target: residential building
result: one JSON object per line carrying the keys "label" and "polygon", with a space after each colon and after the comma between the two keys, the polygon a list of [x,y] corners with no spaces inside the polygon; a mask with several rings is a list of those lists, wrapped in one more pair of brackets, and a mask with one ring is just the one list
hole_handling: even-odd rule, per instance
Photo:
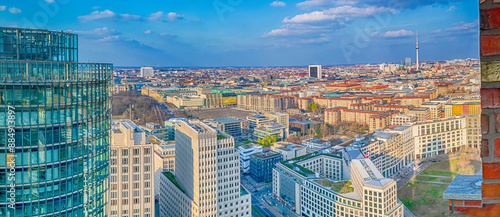
{"label": "residential building", "polygon": [[164,172],[161,178],[160,188],[164,191],[160,193],[160,212],[167,216],[185,217],[230,216],[251,216],[251,204],[250,195],[240,184],[240,167],[239,152],[234,146],[234,138],[219,130],[211,127],[199,121],[182,121],[176,126],[175,167],[175,172]]}
{"label": "residential building", "polygon": [[255,153],[250,156],[250,176],[257,182],[272,182],[272,170],[276,164],[282,161],[284,157],[280,153],[272,151],[263,152]]}
{"label": "residential building", "polygon": [[408,115],[410,114],[400,114],[392,116],[391,125],[395,125],[397,126],[404,125],[411,122],[416,122],[417,120],[417,116],[414,114]]}
{"label": "residential building", "polygon": [[481,119],[479,115],[472,115],[466,117],[467,127],[467,143],[468,147],[479,149],[482,136],[481,133]]}
{"label": "residential building", "polygon": [[430,120],[431,118],[430,119],[431,114],[430,113],[430,109],[425,107],[415,107],[411,109],[410,109],[408,113],[410,115],[414,115],[417,117],[417,121],[421,121]]}
{"label": "residential building", "polygon": [[444,115],[442,112],[444,108],[442,107],[441,103],[437,102],[426,102],[421,105],[421,107],[425,108],[429,108],[430,112],[430,119],[436,119],[444,117]]}
{"label": "residential building", "polygon": [[[0,148],[0,216],[89,216],[102,217],[107,216],[106,207],[109,203],[108,199],[109,179],[109,153],[112,81],[113,65],[96,63],[78,63],[78,35],[70,33],[37,29],[28,29],[0,27],[0,108],[0,132],[2,136]],[[8,142],[7,138],[16,138],[15,145]],[[7,177],[14,172],[16,176],[15,181]],[[16,203],[10,203],[13,198]]]}
{"label": "residential building", "polygon": [[248,110],[252,110],[262,112],[285,112],[289,108],[297,108],[297,103],[294,97],[281,96],[266,94],[255,95],[253,94],[241,94],[237,96],[237,102],[238,108]]}
{"label": "residential building", "polygon": [[108,208],[108,216],[115,217],[130,215],[150,217],[154,216],[154,165],[153,144],[149,142],[146,132],[129,120],[122,120],[114,122],[112,128],[110,154],[110,188],[108,192],[109,203]]}
{"label": "residential building", "polygon": [[445,117],[449,117],[465,115],[480,115],[481,113],[481,101],[479,100],[465,101],[460,101],[456,100],[458,101],[452,101],[446,104],[445,105]]}
{"label": "residential building", "polygon": [[251,144],[242,145],[238,147],[238,148],[240,155],[240,165],[242,172],[246,174],[249,173],[250,169],[250,156],[255,153],[259,153],[262,152],[262,146],[251,143]]}

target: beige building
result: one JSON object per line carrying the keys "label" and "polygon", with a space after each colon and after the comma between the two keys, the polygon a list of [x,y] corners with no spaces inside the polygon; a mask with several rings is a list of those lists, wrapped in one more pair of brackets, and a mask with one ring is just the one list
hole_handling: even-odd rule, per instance
{"label": "beige building", "polygon": [[223,107],[223,98],[221,93],[208,93],[201,95],[203,99],[204,97],[206,101],[206,108],[216,108]]}
{"label": "beige building", "polygon": [[224,132],[212,128],[200,121],[181,121],[176,127],[175,172],[163,172],[161,177],[160,190],[160,212],[167,216],[186,217],[238,216],[251,217],[251,202],[250,195],[246,189],[240,185],[240,163],[238,150],[234,148],[234,138]]}
{"label": "beige building", "polygon": [[423,103],[421,107],[425,108],[429,108],[430,112],[430,119],[436,119],[444,117],[443,111],[443,107],[442,107],[441,103],[435,102],[426,102],[428,103]]}
{"label": "beige building", "polygon": [[241,94],[237,96],[237,102],[238,108],[248,110],[252,110],[262,112],[283,112],[287,110],[285,109],[291,108],[295,108],[299,105],[297,105],[296,97],[281,96],[275,95],[265,94],[257,95],[245,94]]}
{"label": "beige building", "polygon": [[416,122],[417,123],[410,123],[413,129],[413,136],[415,140],[415,153],[416,159],[426,158],[442,154],[446,154],[458,151],[463,146],[467,144],[467,116],[456,116],[449,118],[443,118],[432,120]]}
{"label": "beige building", "polygon": [[430,117],[431,115],[430,110],[429,108],[421,107],[415,107],[411,109],[410,109],[408,113],[410,115],[414,115],[417,117],[417,121],[423,121],[432,119]]}
{"label": "beige building", "polygon": [[273,120],[277,123],[279,123],[283,125],[284,126],[289,127],[289,114],[285,113],[264,113],[264,116],[268,117],[269,119]]}
{"label": "beige building", "polygon": [[415,122],[417,121],[417,116],[413,114],[412,115],[404,114],[400,114],[392,116],[391,125],[395,125],[398,126],[406,124],[406,123]]}
{"label": "beige building", "polygon": [[154,181],[153,172],[154,168],[153,157],[153,144],[149,142],[145,132],[129,120],[121,120],[113,123],[111,136],[110,159],[110,187],[108,192],[109,198],[108,215],[111,217],[134,216],[139,216],[150,217],[154,216]]}
{"label": "beige building", "polygon": [[[344,165],[342,157],[334,154],[319,154],[315,156],[306,158],[297,162],[288,161],[284,161],[278,164],[273,170],[273,193],[282,198],[286,198],[288,203],[292,205],[299,216],[339,216],[362,217],[368,216],[377,217],[400,217],[404,216],[404,205],[397,198],[397,186],[396,181],[384,177],[370,159],[362,157],[350,160],[349,165]],[[342,179],[337,179],[339,173],[342,174],[343,167],[350,171],[350,180]],[[332,186],[338,186],[339,191],[333,190]],[[294,167],[292,164],[301,166]]]}

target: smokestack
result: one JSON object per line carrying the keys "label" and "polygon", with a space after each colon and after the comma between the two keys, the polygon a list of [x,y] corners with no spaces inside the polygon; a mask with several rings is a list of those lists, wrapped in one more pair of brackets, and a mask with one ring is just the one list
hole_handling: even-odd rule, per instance
{"label": "smokestack", "polygon": [[418,30],[416,33],[416,69],[418,72],[419,68],[419,56],[418,52],[419,48],[418,43]]}

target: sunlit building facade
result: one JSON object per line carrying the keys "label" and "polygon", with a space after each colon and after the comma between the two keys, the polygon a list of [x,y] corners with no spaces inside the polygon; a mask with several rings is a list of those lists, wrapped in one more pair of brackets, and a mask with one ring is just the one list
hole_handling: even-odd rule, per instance
{"label": "sunlit building facade", "polygon": [[111,102],[111,86],[112,64],[78,63],[78,37],[74,34],[53,31],[12,28],[0,28],[0,216],[106,216],[108,181]]}

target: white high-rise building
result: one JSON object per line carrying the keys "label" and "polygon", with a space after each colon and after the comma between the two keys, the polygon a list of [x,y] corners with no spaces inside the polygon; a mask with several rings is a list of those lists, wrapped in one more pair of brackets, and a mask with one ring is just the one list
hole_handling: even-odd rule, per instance
{"label": "white high-rise building", "polygon": [[151,67],[141,67],[140,72],[140,77],[153,77],[154,75],[154,69]]}
{"label": "white high-rise building", "polygon": [[322,77],[322,66],[320,65],[310,65],[309,68],[309,77],[314,77],[318,79],[321,79]]}
{"label": "white high-rise building", "polygon": [[163,172],[160,181],[160,210],[161,216],[191,217],[220,216],[251,216],[251,195],[240,184],[240,169],[239,152],[234,147],[234,138],[224,132],[210,127],[199,121],[182,121],[176,127],[175,142],[175,172]]}
{"label": "white high-rise building", "polygon": [[108,216],[113,217],[131,216],[154,217],[154,181],[153,172],[154,168],[153,163],[153,145],[149,142],[145,132],[129,120],[121,120],[113,124],[111,134],[110,159],[110,187],[108,192],[109,200]]}

